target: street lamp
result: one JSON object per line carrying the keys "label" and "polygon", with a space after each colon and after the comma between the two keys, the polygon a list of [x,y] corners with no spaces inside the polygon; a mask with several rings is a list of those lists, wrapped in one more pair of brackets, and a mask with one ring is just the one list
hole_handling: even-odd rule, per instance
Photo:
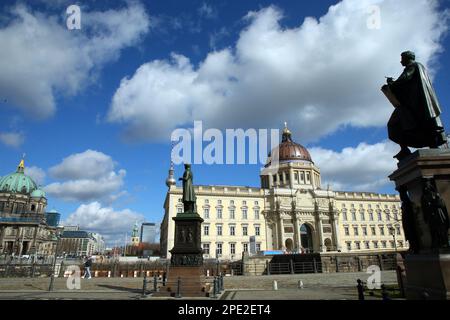
{"label": "street lamp", "polygon": [[54,258],[53,262],[52,271],[49,288],[49,291],[53,291],[56,265],[57,258],[58,244],[60,236],[58,231],[56,231],[56,233],[53,238],[56,242]]}

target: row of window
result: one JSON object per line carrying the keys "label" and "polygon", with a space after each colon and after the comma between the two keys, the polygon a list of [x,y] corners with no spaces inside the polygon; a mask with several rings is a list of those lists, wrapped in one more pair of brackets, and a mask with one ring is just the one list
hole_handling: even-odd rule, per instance
{"label": "row of window", "polygon": [[[204,225],[203,228],[203,235],[206,236],[213,235],[211,234],[210,233],[210,226],[208,225]],[[221,225],[216,225],[216,235],[219,236],[223,236],[223,226]],[[229,231],[228,235],[231,236],[236,236],[236,226],[232,225],[230,226],[229,227]],[[248,226],[242,226],[242,236],[248,236]],[[260,226],[254,226],[255,230],[255,234],[256,236],[260,236]]]}
{"label": "row of window", "polygon": [[[229,219],[236,219],[236,213],[235,209],[229,209],[228,211],[228,215]],[[248,210],[244,208],[241,210],[241,214],[242,220],[247,220],[248,218]],[[223,212],[222,208],[217,208],[216,211],[216,218],[219,219],[223,219]],[[210,209],[208,208],[204,208],[203,213],[204,220],[205,219],[210,219]],[[260,210],[258,209],[254,209],[253,212],[253,216],[255,220],[259,220],[260,218]]]}
{"label": "row of window", "polygon": [[[386,211],[385,216],[385,221],[391,221],[392,217],[394,221],[399,221],[399,217],[397,211],[392,214]],[[345,208],[342,212],[343,221],[349,221],[348,218],[348,214]],[[359,213],[360,217],[360,221],[366,221],[366,215],[363,211]],[[357,221],[357,216],[355,211],[351,212],[352,221]],[[369,221],[374,221],[374,215],[373,211],[368,213],[369,217]],[[378,221],[383,221],[382,216],[382,212],[377,212],[377,215]]]}
{"label": "row of window", "polygon": [[[355,236],[359,236],[359,227],[355,226],[353,226],[353,235]],[[370,228],[372,237],[377,235],[376,229],[376,226],[371,226]],[[368,230],[366,226],[361,227],[362,231],[362,235],[364,236],[368,236]],[[379,232],[381,236],[382,236],[386,235],[384,226],[379,226]],[[346,226],[344,226],[344,231],[346,236],[350,236],[350,227]],[[400,236],[401,234],[401,230],[400,226],[396,226],[395,228],[395,232]],[[389,233],[392,234],[393,230],[392,231],[393,227],[388,225],[388,229],[387,227]]]}
{"label": "row of window", "polygon": [[[235,201],[234,200],[230,200],[229,205],[231,206],[235,205]],[[218,199],[220,200],[217,200],[217,205],[223,205],[222,200]],[[210,204],[209,199],[205,199],[204,202],[204,204]],[[245,206],[247,205],[247,201],[245,200],[243,200],[242,203],[243,206]],[[257,206],[259,205],[259,203],[258,201],[254,201],[254,205]],[[181,203],[182,203],[182,198],[178,198],[178,202]]]}
{"label": "row of window", "polygon": [[[24,213],[28,212],[28,205],[24,203],[13,203],[13,206],[11,212],[14,213]],[[10,207],[10,203],[8,202],[0,202],[0,212],[1,212],[8,209]],[[34,204],[32,204],[30,208],[31,212],[35,212],[36,210],[36,205]],[[41,205],[39,205],[38,209],[38,213],[41,209]]]}
{"label": "row of window", "polygon": [[[399,209],[399,206],[394,204],[390,206],[392,207],[390,208],[395,209]],[[380,209],[382,207],[378,204],[374,206],[376,209]],[[368,203],[370,204],[367,204],[368,209],[370,209],[372,208],[372,204]],[[342,209],[346,208],[346,204],[344,203],[342,203]],[[355,208],[355,204],[351,203],[350,206],[351,208]],[[384,206],[385,209],[388,209],[389,207],[386,203]],[[361,209],[363,208],[363,204],[359,204],[359,208]]]}
{"label": "row of window", "polygon": [[[216,252],[211,252],[210,243],[202,243],[203,254],[207,254],[208,255],[213,254],[215,253],[217,257],[218,256],[223,254],[223,243],[216,243]],[[230,255],[236,255],[236,243],[229,243],[229,251]],[[242,243],[242,251],[245,252],[249,252],[249,243]],[[261,243],[256,243],[255,246],[256,252],[261,251]]]}
{"label": "row of window", "polygon": [[[347,251],[351,251],[352,249],[361,250],[363,244],[365,250],[366,249],[371,249],[371,248],[375,249],[384,248],[382,249],[388,248],[387,241],[372,241],[372,247],[370,241],[365,241],[362,243],[358,241],[355,241],[353,246],[351,242],[346,242],[347,247]],[[397,247],[401,248],[405,247],[403,241],[398,241],[397,243]],[[395,248],[396,246],[394,241],[390,241],[390,248]]]}

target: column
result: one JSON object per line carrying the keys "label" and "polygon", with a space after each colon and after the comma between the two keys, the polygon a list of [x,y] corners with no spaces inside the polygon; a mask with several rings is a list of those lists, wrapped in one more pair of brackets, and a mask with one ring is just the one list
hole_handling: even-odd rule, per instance
{"label": "column", "polygon": [[4,238],[6,231],[6,226],[2,226],[4,227],[0,227],[0,253],[2,253],[4,248],[3,245]]}
{"label": "column", "polygon": [[294,187],[294,173],[292,167],[289,168],[290,184],[290,188],[293,189]]}
{"label": "column", "polygon": [[341,249],[340,239],[339,232],[338,219],[336,216],[336,214],[334,214],[333,217],[332,225],[333,229],[334,245],[336,249],[336,250],[340,251]]}
{"label": "column", "polygon": [[271,174],[268,175],[269,179],[269,184],[268,188],[273,188],[274,186],[273,175]]}
{"label": "column", "polygon": [[296,239],[295,238],[297,249],[300,250],[301,246],[301,242],[300,227],[299,220],[297,214],[297,212],[295,212],[294,228],[295,228],[294,232],[294,236]]}
{"label": "column", "polygon": [[37,254],[36,242],[38,227],[35,227],[34,229],[33,238],[30,248],[30,253]]}
{"label": "column", "polygon": [[283,220],[281,216],[281,213],[279,213],[279,226],[278,243],[278,248],[281,249],[284,247],[283,238],[284,231],[284,227]]}
{"label": "column", "polygon": [[318,248],[319,252],[322,252],[323,250],[323,228],[322,221],[320,217],[320,215],[318,212],[318,218],[317,222],[318,230],[317,236],[318,235],[319,244]]}

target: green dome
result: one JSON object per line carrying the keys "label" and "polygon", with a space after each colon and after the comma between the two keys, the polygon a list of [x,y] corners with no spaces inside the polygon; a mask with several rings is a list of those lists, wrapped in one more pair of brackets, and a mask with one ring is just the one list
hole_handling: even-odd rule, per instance
{"label": "green dome", "polygon": [[5,176],[0,179],[0,192],[30,194],[38,188],[35,182],[28,176],[24,174],[24,163],[23,159],[20,163],[16,172]]}
{"label": "green dome", "polygon": [[45,197],[45,193],[44,191],[40,189],[38,189],[34,190],[31,194],[31,197],[34,198],[41,198]]}

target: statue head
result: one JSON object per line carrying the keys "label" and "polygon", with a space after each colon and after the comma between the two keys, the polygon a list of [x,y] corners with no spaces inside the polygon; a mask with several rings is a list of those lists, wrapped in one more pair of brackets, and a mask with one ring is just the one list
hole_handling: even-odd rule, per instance
{"label": "statue head", "polygon": [[402,53],[401,54],[401,64],[404,66],[408,65],[410,62],[415,61],[415,53],[411,51],[406,51]]}
{"label": "statue head", "polygon": [[191,164],[186,164],[184,165],[186,170],[190,170],[191,166]]}

